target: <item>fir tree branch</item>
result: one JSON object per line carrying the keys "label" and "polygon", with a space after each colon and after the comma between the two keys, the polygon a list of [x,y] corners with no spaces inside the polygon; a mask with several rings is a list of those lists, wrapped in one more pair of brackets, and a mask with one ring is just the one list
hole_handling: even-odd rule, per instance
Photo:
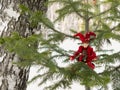
{"label": "fir tree branch", "polygon": [[96,15],[89,17],[89,19],[93,19],[94,18],[102,15],[107,13],[111,10],[113,10],[111,9],[116,7],[117,6],[112,6],[112,7]]}
{"label": "fir tree branch", "polygon": [[79,39],[79,38],[74,37],[70,35],[66,34],[55,29],[55,28],[48,25],[44,23],[44,25],[45,25],[50,29],[57,33],[63,34],[65,36],[71,38],[73,38],[76,39],[74,38]]}
{"label": "fir tree branch", "polygon": [[[108,71],[108,73],[113,72],[119,69],[120,69],[120,65]],[[100,75],[104,73],[106,71],[99,73],[98,74]]]}
{"label": "fir tree branch", "polygon": [[118,25],[112,28],[111,29],[111,30],[115,30],[119,25],[120,27],[120,22]]}
{"label": "fir tree branch", "polygon": [[112,72],[113,72],[119,69],[120,69],[120,65],[116,67],[109,71]]}
{"label": "fir tree branch", "polygon": [[94,30],[95,31],[99,28],[100,22],[100,20],[99,20],[97,25],[96,26]]}
{"label": "fir tree branch", "polygon": [[84,19],[86,18],[80,14],[76,9],[74,6],[73,4],[72,6],[72,2],[73,1],[69,0],[69,3],[78,16],[79,16]]}
{"label": "fir tree branch", "polygon": [[98,14],[93,16],[89,17],[89,19],[93,19],[94,18],[102,15],[110,11],[111,9],[111,8]]}

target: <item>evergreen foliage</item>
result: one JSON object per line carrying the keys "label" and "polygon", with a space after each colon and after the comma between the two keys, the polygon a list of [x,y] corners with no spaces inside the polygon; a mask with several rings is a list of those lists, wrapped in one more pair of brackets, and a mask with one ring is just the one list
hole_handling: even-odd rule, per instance
{"label": "evergreen foliage", "polygon": [[[91,29],[97,33],[97,37],[95,41],[91,44],[96,47],[96,52],[98,52],[99,59],[95,62],[98,66],[102,65],[106,66],[104,71],[100,73],[96,73],[95,71],[90,69],[87,65],[81,62],[76,62],[72,64],[69,64],[69,56],[71,53],[71,51],[67,51],[61,48],[59,45],[61,43],[65,40],[65,37],[73,39],[73,36],[65,34],[59,31],[54,28],[54,23],[51,22],[42,11],[31,11],[26,7],[21,5],[20,7],[23,14],[29,14],[27,18],[29,18],[29,22],[31,23],[31,27],[35,27],[38,23],[41,23],[47,27],[52,33],[48,33],[48,37],[46,39],[42,34],[42,33],[38,35],[32,35],[26,38],[21,36],[16,32],[14,33],[9,37],[0,38],[1,43],[7,51],[13,52],[18,54],[17,55],[24,61],[17,63],[17,64],[24,67],[34,65],[40,65],[40,70],[41,72],[44,68],[45,69],[47,70],[42,74],[40,74],[34,77],[30,82],[31,82],[39,78],[43,80],[38,84],[41,85],[50,80],[53,81],[53,80],[57,80],[56,82],[51,85],[47,87],[45,87],[45,89],[50,90],[55,90],[60,87],[65,88],[70,88],[70,85],[75,81],[79,82],[82,86],[83,85],[91,87],[98,86],[102,87],[102,89],[106,88],[109,82],[113,82],[113,90],[118,90],[120,89],[119,85],[120,85],[119,81],[120,79],[120,64],[117,65],[119,66],[113,66],[110,64],[115,64],[116,62],[120,63],[120,51],[118,52],[114,52],[111,54],[109,54],[109,50],[104,51],[101,46],[105,43],[111,44],[111,40],[113,39],[119,42],[120,42],[120,37],[119,33],[120,29],[120,11],[119,7],[120,3],[120,0],[106,0],[102,1],[98,0],[97,4],[95,6],[91,4],[86,2],[87,3],[83,2],[86,0],[50,0],[49,3],[53,3],[58,2],[62,4],[63,6],[62,8],[56,11],[59,15],[56,21],[58,21],[62,19],[66,16],[73,13],[77,14],[85,23],[85,27],[87,26]],[[65,63],[68,63],[69,65],[65,67],[60,67],[57,62],[57,60],[62,60],[64,64]],[[109,4],[109,8],[105,11],[101,11],[100,6],[105,4]],[[90,20],[94,22],[90,23]],[[117,23],[114,26],[113,23]],[[85,30],[83,31],[86,31],[86,27]]]}

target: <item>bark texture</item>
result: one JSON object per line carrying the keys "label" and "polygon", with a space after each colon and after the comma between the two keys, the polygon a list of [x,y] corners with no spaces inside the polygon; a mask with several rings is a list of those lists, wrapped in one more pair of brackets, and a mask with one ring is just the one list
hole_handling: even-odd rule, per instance
{"label": "bark texture", "polygon": [[[35,33],[33,32],[40,31],[40,26],[39,26],[35,28],[31,28],[29,22],[27,18],[29,16],[22,14],[20,14],[19,5],[22,4],[26,6],[32,10],[32,11],[41,10],[45,12],[47,8],[46,7],[44,4],[47,0],[0,0],[0,22],[1,24],[6,23],[8,24],[2,28],[0,31],[1,37],[10,36],[12,32],[17,31],[21,36],[26,37],[33,34]],[[0,56],[1,54],[0,61],[0,90],[26,90],[28,77],[29,77],[29,73],[30,67],[25,67],[23,68],[13,64],[12,62],[16,62],[21,61],[19,57],[14,53],[8,53],[8,52],[4,50],[4,46],[0,46]],[[6,11],[8,10],[8,11],[12,10],[14,12],[19,14],[17,18],[14,16],[8,15],[10,14]]]}

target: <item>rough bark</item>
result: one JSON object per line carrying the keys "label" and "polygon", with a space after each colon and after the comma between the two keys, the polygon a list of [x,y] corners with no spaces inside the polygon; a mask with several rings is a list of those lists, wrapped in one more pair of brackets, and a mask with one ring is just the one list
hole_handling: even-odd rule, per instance
{"label": "rough bark", "polygon": [[[19,12],[19,4],[22,4],[26,6],[32,10],[34,11],[39,10],[46,11],[46,6],[45,8],[44,3],[47,1],[45,0],[0,0],[0,18],[3,23],[7,20],[8,20],[8,24],[1,33],[1,37],[8,36],[10,36],[12,32],[17,31],[21,36],[26,37],[33,34],[33,30],[35,33],[35,31],[40,30],[40,28],[39,26],[35,28],[31,28],[26,15],[22,14],[16,19],[15,17],[10,17],[4,10],[10,7],[11,7],[17,12]],[[4,50],[4,46],[1,46],[0,49],[1,58],[0,67],[0,90],[26,90],[28,77],[29,77],[29,67],[25,67],[23,68],[13,64],[12,62],[16,62],[21,61],[15,53],[10,53]]]}

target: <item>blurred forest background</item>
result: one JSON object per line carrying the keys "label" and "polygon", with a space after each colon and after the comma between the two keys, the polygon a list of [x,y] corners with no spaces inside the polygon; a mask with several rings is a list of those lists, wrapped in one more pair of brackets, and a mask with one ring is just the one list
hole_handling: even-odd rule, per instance
{"label": "blurred forest background", "polygon": [[[120,51],[114,49],[105,48],[104,45],[114,45],[111,43],[115,42],[120,43],[120,33],[119,35],[120,27],[120,0],[17,0],[0,0],[0,56],[1,54],[0,63],[0,90],[26,90],[28,83],[34,82],[35,80],[39,80],[39,86],[45,85],[43,90],[56,90],[60,88],[70,90],[71,86],[74,82],[78,82],[80,85],[85,86],[85,90],[92,90],[93,87],[97,87],[100,90],[109,90],[108,84],[111,84],[112,90],[120,90],[120,57]],[[80,32],[84,33],[90,31],[96,32],[97,37],[91,44],[97,54],[98,58],[94,63],[96,66],[96,70],[91,70],[85,63],[74,61],[73,63],[69,59],[70,55],[72,55],[77,48],[74,43],[82,44],[78,39],[73,37],[74,33]],[[39,73],[34,77],[28,81],[30,68],[36,65]],[[67,48],[61,46],[61,44],[64,44],[66,40],[73,43],[68,44],[74,48],[65,49]],[[48,86],[47,82],[51,82]],[[77,40],[79,42],[73,42]]]}

